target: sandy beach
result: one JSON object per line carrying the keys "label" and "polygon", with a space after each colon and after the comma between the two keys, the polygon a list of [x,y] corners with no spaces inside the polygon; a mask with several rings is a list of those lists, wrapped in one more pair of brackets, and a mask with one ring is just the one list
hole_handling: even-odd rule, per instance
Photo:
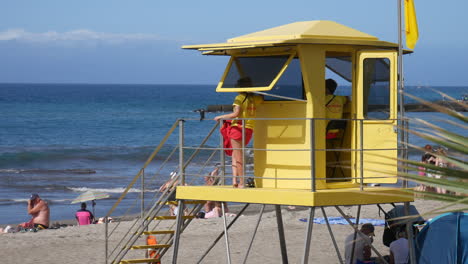
{"label": "sandy beach", "polygon": [[[36,232],[0,234],[1,263],[32,263],[36,264],[69,263],[105,263],[104,246],[104,224],[85,226],[70,226],[53,230],[44,230]],[[223,218],[213,218],[211,219],[195,219],[182,235],[178,259],[178,263],[196,263],[208,247],[223,230]],[[267,206],[266,211],[263,216],[248,259],[247,263],[281,263],[281,256],[277,228],[277,224],[273,206]],[[282,212],[288,253],[289,263],[300,263],[303,254],[304,240],[307,223],[298,220],[307,217],[309,211],[301,207],[294,210],[283,207]],[[232,263],[242,263],[248,245],[255,227],[260,209],[260,205],[251,205],[250,209],[245,212],[232,227],[229,232],[229,238]],[[313,229],[309,263],[338,263],[338,259],[327,229],[325,224],[314,224]],[[225,239],[223,237],[202,263],[227,263]],[[344,238],[353,231],[349,225],[331,225],[342,255],[344,255]],[[422,215],[444,204],[440,202],[417,200],[414,204]],[[379,213],[376,205],[362,206],[362,218],[384,219],[383,213]],[[388,254],[388,249],[382,243],[383,226],[377,226],[375,232],[374,246],[383,254]],[[144,258],[144,250],[134,250],[129,253],[129,258]],[[133,221],[122,221],[117,232],[123,232]],[[340,216],[335,208],[327,207],[326,211],[328,216]],[[163,256],[162,263],[170,263],[172,259],[172,253]],[[357,207],[345,209],[347,213],[356,211]],[[232,213],[240,210],[240,206],[231,208]],[[316,217],[322,217],[321,210],[316,210]],[[392,205],[383,205],[384,210],[389,210]],[[117,223],[110,223],[111,227]],[[234,218],[229,216],[228,221]],[[433,216],[429,214],[426,219]]]}

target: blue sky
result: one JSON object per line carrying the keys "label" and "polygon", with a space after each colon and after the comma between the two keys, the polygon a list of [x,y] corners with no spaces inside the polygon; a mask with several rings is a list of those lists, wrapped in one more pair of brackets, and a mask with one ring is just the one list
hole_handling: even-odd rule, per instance
{"label": "blue sky", "polygon": [[[0,82],[91,83],[129,83],[214,84],[218,82],[226,61],[225,57],[203,56],[195,51],[180,50],[180,45],[224,42],[229,38],[297,21],[316,20],[332,20],[357,29],[387,41],[397,42],[397,0],[338,0],[316,1],[311,0],[269,1],[258,0],[212,1],[104,0],[65,1],[61,0],[16,0],[2,2],[0,13]],[[405,56],[405,76],[407,85],[450,86],[468,85],[468,33],[468,24],[467,20],[468,0],[451,0],[449,5],[439,0],[415,0],[419,26],[420,38],[413,55]]]}

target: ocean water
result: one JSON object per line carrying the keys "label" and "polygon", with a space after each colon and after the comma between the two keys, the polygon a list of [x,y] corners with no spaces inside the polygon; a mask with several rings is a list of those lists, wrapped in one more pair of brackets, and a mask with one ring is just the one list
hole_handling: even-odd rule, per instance
{"label": "ocean water", "polygon": [[[231,104],[234,94],[215,92],[215,85],[104,85],[82,84],[0,84],[0,224],[9,224],[27,221],[26,202],[31,193],[36,192],[44,199],[48,201],[51,208],[51,222],[73,218],[78,205],[69,203],[82,192],[88,190],[97,190],[111,194],[111,198],[97,201],[96,216],[103,216],[115,202],[130,181],[138,172],[148,157],[161,140],[170,127],[178,118],[197,119],[200,115],[193,111],[214,104]],[[186,139],[189,145],[200,141],[215,122],[207,120],[192,126],[187,124]],[[414,87],[407,87],[407,92],[429,100],[441,100],[441,96],[424,88]],[[430,87],[444,92],[456,98],[468,93],[468,87]],[[409,113],[409,117],[416,117],[436,122],[446,117],[437,113]],[[423,140],[410,137],[410,143],[417,145],[426,144]],[[131,197],[139,194],[139,187],[135,186],[130,193]],[[169,138],[169,146],[176,146],[178,138]],[[149,193],[154,192],[160,183],[148,187]],[[207,113],[207,118],[213,118],[216,113]],[[124,202],[120,210],[124,210],[129,205]],[[171,166],[163,173],[169,173]]]}

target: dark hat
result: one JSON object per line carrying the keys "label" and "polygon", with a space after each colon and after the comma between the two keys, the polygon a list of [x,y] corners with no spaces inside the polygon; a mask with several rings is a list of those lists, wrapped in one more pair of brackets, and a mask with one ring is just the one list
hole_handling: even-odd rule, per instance
{"label": "dark hat", "polygon": [[36,199],[40,197],[39,196],[37,193],[33,193],[32,195],[31,193],[30,199],[31,201]]}
{"label": "dark hat", "polygon": [[374,230],[375,230],[374,226],[370,223],[366,223],[362,225],[361,230],[364,229],[368,230],[370,231],[369,235],[374,235]]}
{"label": "dark hat", "polygon": [[327,88],[332,95],[335,91],[337,87],[337,84],[335,80],[331,79],[326,79],[326,90]]}

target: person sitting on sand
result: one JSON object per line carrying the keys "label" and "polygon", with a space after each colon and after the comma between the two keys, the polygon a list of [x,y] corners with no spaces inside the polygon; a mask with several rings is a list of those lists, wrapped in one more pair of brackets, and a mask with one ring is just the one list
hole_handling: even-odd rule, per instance
{"label": "person sitting on sand", "polygon": [[37,193],[33,193],[28,201],[27,213],[32,216],[31,220],[28,222],[20,224],[19,227],[24,228],[29,228],[46,229],[49,227],[50,211],[47,202],[41,199]]}
{"label": "person sitting on sand", "polygon": [[166,201],[171,202],[169,205],[169,211],[171,216],[175,216],[177,214],[178,208],[177,210],[177,205],[173,204],[176,200],[176,188],[179,182],[176,172],[171,172],[170,175],[170,179],[166,182],[159,188],[159,192],[163,193],[166,192],[170,194],[170,195]]}
{"label": "person sitting on sand", "polygon": [[76,212],[75,215],[77,222],[78,225],[88,225],[94,223],[94,217],[92,213],[86,209],[87,206],[85,202],[81,203],[81,209]]}
{"label": "person sitting on sand", "polygon": [[[213,201],[207,201],[204,205],[204,212],[202,211],[197,214],[197,218],[208,218],[221,217],[222,215],[222,207],[221,202]],[[210,174],[209,176],[205,176],[204,178],[205,182],[206,185],[211,186],[217,184],[218,179],[219,180],[218,176],[219,170],[219,164],[217,164],[215,168]],[[235,216],[235,214],[232,214],[228,212],[228,210],[227,203],[224,202],[225,211],[227,216]]]}
{"label": "person sitting on sand", "polygon": [[[366,261],[370,260],[371,254],[371,249],[370,245],[372,244],[372,240],[371,236],[374,236],[374,227],[371,223],[363,224],[360,230],[361,232],[354,233],[354,232],[348,235],[345,240],[345,264],[356,264],[358,260],[362,262],[362,261]],[[354,243],[354,253],[352,249]]]}
{"label": "person sitting on sand", "polygon": [[[213,201],[207,201],[204,205],[204,210],[205,211],[200,214],[199,213],[199,218],[206,218],[217,217],[221,216],[221,205]],[[217,178],[219,171],[219,167],[216,165],[214,169],[209,175],[204,177],[205,185],[210,186],[215,185],[217,182]]]}
{"label": "person sitting on sand", "polygon": [[[222,213],[221,202],[212,202],[213,207],[206,211],[204,218],[210,218],[221,217],[222,215]],[[205,205],[205,210],[208,209]]]}
{"label": "person sitting on sand", "polygon": [[[209,202],[205,203],[204,208],[205,211],[201,211],[197,214],[196,218],[212,218],[221,217],[222,215],[222,204],[221,202],[215,201],[207,201]],[[236,216],[236,214],[230,213],[229,212],[226,202],[222,202],[224,203],[225,211],[225,215],[229,217]]]}
{"label": "person sitting on sand", "polygon": [[[176,199],[176,187],[177,187],[179,183],[179,179],[176,172],[171,172],[170,175],[172,177],[159,188],[159,192],[163,192],[162,193],[166,192],[170,194],[167,200],[169,203],[170,201],[169,207],[170,215],[172,216],[176,216],[178,212],[178,208],[176,204],[175,205]],[[187,211],[188,210],[184,210],[185,215]]]}
{"label": "person sitting on sand", "polygon": [[397,234],[398,239],[390,243],[390,264],[407,264],[409,260],[409,246],[408,241],[406,237],[406,233],[403,229]]}

